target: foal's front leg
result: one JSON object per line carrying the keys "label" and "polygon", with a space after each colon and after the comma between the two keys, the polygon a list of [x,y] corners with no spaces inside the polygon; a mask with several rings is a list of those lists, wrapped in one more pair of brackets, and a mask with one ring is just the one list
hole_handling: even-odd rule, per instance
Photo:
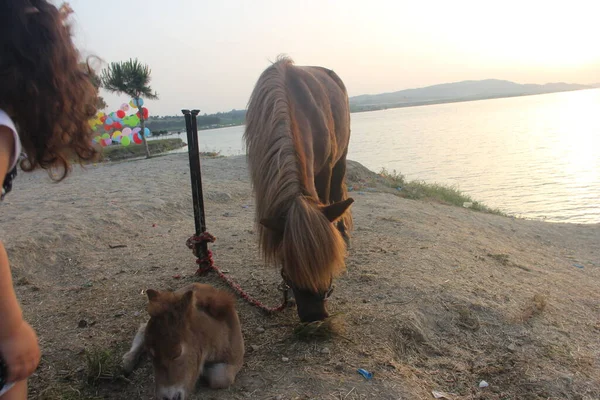
{"label": "foal's front leg", "polygon": [[146,322],[140,325],[134,339],[131,348],[122,358],[122,367],[123,371],[127,374],[131,373],[135,368],[144,349]]}
{"label": "foal's front leg", "polygon": [[226,389],[234,383],[239,367],[235,365],[231,364],[223,363],[217,363],[204,368],[204,376],[208,382],[210,389]]}

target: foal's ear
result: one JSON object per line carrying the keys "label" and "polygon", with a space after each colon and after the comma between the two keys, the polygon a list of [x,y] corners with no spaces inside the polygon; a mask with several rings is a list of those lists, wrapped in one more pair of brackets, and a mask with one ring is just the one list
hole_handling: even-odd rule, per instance
{"label": "foal's ear", "polygon": [[193,290],[188,290],[182,297],[180,301],[180,304],[181,310],[187,310],[193,302],[194,294]]}
{"label": "foal's ear", "polygon": [[146,294],[150,302],[157,300],[159,296],[159,292],[153,289],[147,289],[146,292]]}
{"label": "foal's ear", "polygon": [[321,209],[327,219],[331,222],[333,222],[340,218],[347,210],[354,201],[353,197],[348,199],[325,206]]}
{"label": "foal's ear", "polygon": [[279,233],[283,233],[285,228],[285,220],[282,216],[278,218],[264,218],[260,220],[260,224],[269,229],[275,231]]}
{"label": "foal's ear", "polygon": [[222,319],[228,316],[234,310],[235,304],[234,297],[229,293],[220,291],[216,291],[206,296],[197,303],[197,307],[203,310],[216,319]]}
{"label": "foal's ear", "polygon": [[147,311],[150,316],[154,317],[160,314],[164,309],[164,305],[159,301],[160,293],[159,291],[152,289],[147,289],[146,294],[149,300],[147,307]]}

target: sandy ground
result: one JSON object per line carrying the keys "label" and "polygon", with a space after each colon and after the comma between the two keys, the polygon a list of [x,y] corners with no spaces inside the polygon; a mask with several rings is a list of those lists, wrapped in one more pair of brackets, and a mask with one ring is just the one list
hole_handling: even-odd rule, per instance
{"label": "sandy ground", "polygon": [[[239,299],[238,304],[247,350],[244,366],[233,388],[217,392],[199,386],[195,399],[430,399],[433,391],[443,392],[451,399],[600,399],[600,226],[555,224],[502,217],[434,203],[402,199],[377,186],[372,191],[353,193],[355,226],[346,274],[338,280],[329,307],[332,312],[341,313],[346,332],[325,342],[302,342],[292,335],[298,320],[294,308],[269,317]],[[0,233],[10,258],[25,316],[38,332],[43,352],[42,363],[30,382],[32,399],[150,399],[153,391],[152,370],[146,359],[128,379],[101,379],[91,383],[85,380],[90,371],[86,355],[110,350],[111,359],[117,360],[128,348],[139,323],[145,321],[146,288],[173,289],[197,279],[222,287],[216,276],[195,277],[194,257],[184,242],[194,231],[187,153],[78,169],[62,184],[51,183],[45,173],[20,174],[2,207]],[[244,156],[202,160],[208,230],[218,237],[214,249],[216,262],[253,295],[273,306],[280,301],[278,270],[264,266],[259,257],[253,226],[254,210]],[[357,163],[350,164],[349,180],[371,180],[372,174]],[[356,372],[361,367],[375,374],[369,382]],[[483,379],[490,386],[478,388]]]}

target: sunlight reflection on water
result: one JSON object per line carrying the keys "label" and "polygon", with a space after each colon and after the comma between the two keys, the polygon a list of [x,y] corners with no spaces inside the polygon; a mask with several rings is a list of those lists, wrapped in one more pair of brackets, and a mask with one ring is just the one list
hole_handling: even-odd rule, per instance
{"label": "sunlight reflection on water", "polygon": [[[383,166],[389,170],[397,170],[408,178],[453,185],[477,200],[513,215],[556,222],[600,223],[600,89],[573,92],[385,110],[365,113],[352,114],[352,132],[349,157],[378,172]],[[199,132],[201,151],[220,151],[224,155],[244,154],[242,139],[243,127],[239,126]],[[187,142],[184,132],[179,136]]]}

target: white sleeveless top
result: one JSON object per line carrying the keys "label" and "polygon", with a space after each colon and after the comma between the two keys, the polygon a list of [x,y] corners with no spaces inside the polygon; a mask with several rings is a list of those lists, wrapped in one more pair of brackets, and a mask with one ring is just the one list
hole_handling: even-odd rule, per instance
{"label": "white sleeveless top", "polygon": [[13,132],[14,140],[14,146],[10,163],[7,172],[10,172],[16,165],[19,159],[21,152],[21,142],[16,128],[12,120],[4,110],[0,109],[0,126],[4,126],[9,128]]}

